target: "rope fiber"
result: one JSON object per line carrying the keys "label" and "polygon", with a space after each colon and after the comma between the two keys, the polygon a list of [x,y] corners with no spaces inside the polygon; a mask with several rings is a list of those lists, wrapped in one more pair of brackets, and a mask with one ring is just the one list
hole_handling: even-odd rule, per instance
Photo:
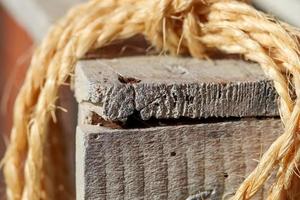
{"label": "rope fiber", "polygon": [[237,0],[92,0],[72,8],[65,17],[53,26],[33,55],[24,83],[15,102],[13,121],[10,144],[3,160],[3,168],[7,189],[7,199],[12,200],[62,199],[52,193],[58,184],[66,184],[61,182],[55,182],[45,169],[46,157],[45,151],[48,135],[49,122],[56,111],[55,104],[58,98],[58,90],[61,85],[68,81],[68,77],[73,73],[76,62],[88,52],[108,45],[117,40],[122,40],[141,34],[159,51],[165,52],[176,56],[189,54],[197,58],[207,58],[215,52],[240,55],[245,59],[259,63],[267,77],[272,80],[279,96],[281,120],[284,125],[284,131],[263,155],[254,171],[245,179],[231,199],[236,200],[251,199],[264,184],[274,170],[278,170],[276,180],[271,186],[268,199],[272,200],[287,199],[300,199],[299,192],[300,188],[295,186],[299,178],[298,166],[300,161],[299,123],[300,113],[300,47],[299,43],[300,33],[298,29],[277,20],[259,11],[247,4],[247,1]]}

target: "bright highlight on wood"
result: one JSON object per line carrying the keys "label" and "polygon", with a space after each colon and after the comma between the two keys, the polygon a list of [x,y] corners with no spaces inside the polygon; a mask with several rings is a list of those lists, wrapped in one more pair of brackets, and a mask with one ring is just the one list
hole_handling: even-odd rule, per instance
{"label": "bright highlight on wood", "polygon": [[30,200],[49,199],[60,199],[52,192],[58,183],[45,170],[45,151],[48,123],[54,115],[59,86],[65,82],[73,71],[76,61],[84,56],[88,51],[108,45],[114,41],[126,39],[141,33],[156,48],[158,52],[162,51],[175,55],[189,54],[197,58],[206,58],[220,51],[226,54],[240,54],[246,59],[259,63],[267,76],[274,81],[274,85],[280,97],[280,112],[282,121],[285,127],[284,133],[274,142],[261,159],[257,167],[240,186],[233,199],[249,199],[261,188],[271,172],[278,168],[277,178],[270,190],[269,199],[295,199],[299,189],[297,176],[300,153],[298,134],[299,130],[300,99],[299,46],[300,33],[297,29],[278,21],[256,10],[242,1],[202,0],[99,0],[93,0],[73,8],[62,20],[52,27],[40,46],[35,52],[23,86],[15,103],[14,118],[14,124],[11,134],[11,142],[4,159],[4,173],[7,186],[7,195],[9,200],[26,199]]}

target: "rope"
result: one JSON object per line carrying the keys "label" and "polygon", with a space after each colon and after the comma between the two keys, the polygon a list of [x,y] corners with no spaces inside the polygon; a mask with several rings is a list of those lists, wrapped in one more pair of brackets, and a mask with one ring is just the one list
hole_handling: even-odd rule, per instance
{"label": "rope", "polygon": [[51,117],[55,119],[55,104],[57,100],[59,86],[65,83],[74,70],[75,63],[89,51],[106,46],[115,41],[132,37],[138,34],[143,34],[148,41],[160,51],[164,51],[173,55],[188,54],[198,58],[207,58],[213,53],[219,51],[228,54],[240,54],[246,59],[259,63],[267,76],[274,81],[274,85],[279,95],[281,119],[285,127],[283,133],[270,147],[264,154],[256,168],[243,182],[232,199],[236,200],[249,199],[260,189],[273,171],[278,168],[277,178],[270,189],[268,199],[297,199],[297,188],[293,187],[298,179],[296,174],[300,160],[299,126],[300,110],[300,73],[299,44],[300,32],[295,28],[274,19],[248,5],[245,1],[225,0],[92,0],[73,8],[61,21],[52,27],[40,46],[34,54],[24,83],[15,102],[11,141],[4,159],[4,173],[7,186],[7,196],[9,200],[20,200],[60,199],[59,195],[54,197],[53,192],[57,184],[47,172],[45,165],[45,151],[48,134],[48,125]]}

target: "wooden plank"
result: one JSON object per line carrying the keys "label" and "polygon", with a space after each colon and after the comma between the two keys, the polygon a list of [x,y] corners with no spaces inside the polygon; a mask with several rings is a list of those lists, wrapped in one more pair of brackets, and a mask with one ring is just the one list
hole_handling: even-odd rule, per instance
{"label": "wooden plank", "polygon": [[139,114],[144,121],[152,117],[160,119],[177,118],[183,117],[194,118],[223,117],[275,116],[278,116],[277,103],[277,94],[270,81],[266,78],[258,65],[242,61],[230,60],[205,61],[189,58],[179,58],[163,56],[151,56],[145,57],[142,56],[138,57],[130,57],[115,59],[111,59],[80,61],[76,67],[75,90],[75,94],[78,102],[95,112],[105,119],[112,120],[124,121],[130,116],[135,113]]}
{"label": "wooden plank", "polygon": [[[196,194],[199,198],[216,200],[232,196],[238,186],[244,178],[256,165],[255,159],[259,159],[261,154],[280,133],[283,129],[279,119],[258,120],[254,119],[245,119],[240,121],[178,126],[169,126],[140,129],[111,129],[88,125],[78,127],[77,132],[76,160],[77,200],[120,199],[130,200],[137,199],[183,200]],[[263,199],[264,191],[259,194],[258,199]]]}

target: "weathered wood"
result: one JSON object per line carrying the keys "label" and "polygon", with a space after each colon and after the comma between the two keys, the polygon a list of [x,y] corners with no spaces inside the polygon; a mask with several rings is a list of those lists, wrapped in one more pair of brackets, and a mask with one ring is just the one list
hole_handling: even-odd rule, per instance
{"label": "weathered wood", "polygon": [[[193,195],[201,196],[205,199],[219,200],[223,197],[230,197],[244,178],[255,166],[261,154],[282,131],[280,120],[274,119],[261,120],[251,119],[246,119],[240,121],[192,125],[160,127],[144,129],[130,129],[116,130],[100,127],[87,125],[78,127],[77,132],[76,164],[77,194],[77,200],[96,200],[116,200],[120,199],[131,200],[140,199],[181,200]],[[257,199],[264,199],[265,191],[258,194]]]}
{"label": "weathered wood", "polygon": [[144,121],[152,117],[166,119],[183,117],[196,118],[219,117],[278,116],[277,105],[277,96],[271,82],[266,78],[258,65],[242,61],[230,60],[206,61],[189,58],[180,58],[161,56],[150,56],[148,57],[130,57],[115,59],[80,61],[76,68],[75,92],[77,101],[97,113],[105,119],[114,120],[125,120],[134,113],[138,112]]}
{"label": "weathered wood", "polygon": [[[148,57],[133,57],[84,61],[80,61],[76,67],[75,78],[75,95],[79,104],[79,111],[76,154],[77,158],[77,199],[182,199],[195,196],[205,199],[218,199],[230,197],[244,178],[255,167],[256,163],[253,159],[259,159],[261,154],[282,131],[280,120],[276,119],[256,119],[257,116],[278,116],[277,107],[277,96],[272,84],[265,76],[257,64],[234,60],[204,61],[188,58],[150,56]],[[157,119],[159,127],[152,127],[144,129],[124,129],[113,121],[124,121],[135,116],[141,120],[147,120],[152,117]],[[161,119],[167,120],[179,118],[173,126],[161,125]],[[223,117],[227,122],[212,119],[209,123],[202,118]],[[188,125],[175,125],[182,120],[181,116],[186,118]],[[263,199],[266,191],[262,190],[255,198]],[[189,123],[191,118],[199,118],[196,123],[200,124]],[[228,121],[236,118],[225,117],[240,117],[240,121]]]}

